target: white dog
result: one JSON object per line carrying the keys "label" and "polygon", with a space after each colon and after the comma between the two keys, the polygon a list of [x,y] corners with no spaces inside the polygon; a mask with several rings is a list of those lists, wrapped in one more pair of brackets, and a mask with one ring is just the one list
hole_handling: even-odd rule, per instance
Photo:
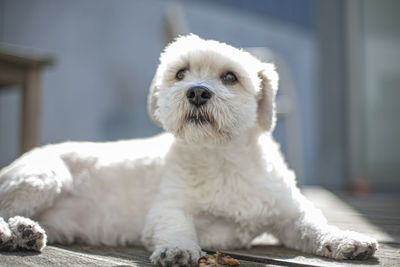
{"label": "white dog", "polygon": [[287,166],[281,154],[279,146],[271,136],[275,122],[274,99],[279,79],[273,65],[260,62],[248,53],[225,44],[191,35],[179,38],[165,49],[150,89],[149,110],[152,119],[168,133],[147,139],[102,143],[65,143],[36,148],[0,171],[0,249],[14,250],[21,248],[41,251],[47,242],[66,244],[80,242],[95,245],[144,245],[153,252],[150,261],[164,266],[179,265],[195,265],[202,254],[201,248],[231,249],[249,246],[255,237],[266,231],[276,236],[287,247],[336,259],[365,259],[373,255],[378,245],[375,239],[353,232],[340,230],[328,225],[324,217],[300,192],[296,185],[295,175]]}

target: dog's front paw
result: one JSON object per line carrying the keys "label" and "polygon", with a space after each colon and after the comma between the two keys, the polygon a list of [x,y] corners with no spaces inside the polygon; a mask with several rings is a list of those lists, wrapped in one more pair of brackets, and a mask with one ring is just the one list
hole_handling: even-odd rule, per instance
{"label": "dog's front paw", "polygon": [[150,258],[153,263],[162,266],[172,267],[173,266],[197,266],[199,258],[203,255],[199,247],[194,248],[172,247],[160,247],[154,251]]}
{"label": "dog's front paw", "polygon": [[338,259],[365,260],[371,257],[379,246],[376,240],[365,235],[350,231],[340,231],[333,235],[329,235],[325,238],[319,251],[321,255],[331,258]]}
{"label": "dog's front paw", "polygon": [[45,247],[47,239],[45,232],[41,226],[36,222],[31,220],[31,219],[19,216],[17,216],[9,219],[8,224],[11,230],[16,237],[17,247],[23,249],[38,251],[41,251]]}

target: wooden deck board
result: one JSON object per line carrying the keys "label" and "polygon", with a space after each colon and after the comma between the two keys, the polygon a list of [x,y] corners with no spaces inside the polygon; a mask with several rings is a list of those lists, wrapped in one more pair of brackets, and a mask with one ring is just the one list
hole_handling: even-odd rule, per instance
{"label": "wooden deck board", "polygon": [[[400,266],[400,244],[399,240],[400,232],[400,210],[398,206],[400,202],[400,196],[388,196],[382,195],[361,199],[343,195],[338,196],[321,188],[308,187],[303,190],[307,197],[322,209],[329,222],[343,229],[355,230],[366,233],[378,239],[380,246],[374,258],[364,261],[336,261],[285,248],[277,244],[276,240],[266,235],[258,239],[254,246],[248,250],[222,251],[235,257],[241,261],[241,266],[249,267],[262,266],[342,266],[350,267],[359,266]],[[0,252],[0,266],[153,266],[148,260],[150,253],[139,247],[98,247],[79,245],[71,246],[47,246],[42,253],[26,252]]]}
{"label": "wooden deck board", "polygon": [[[381,242],[395,242],[396,238],[391,233],[387,233],[382,227],[382,222],[372,221],[366,216],[365,212],[361,212],[348,203],[360,202],[359,206],[363,206],[367,207],[372,206],[380,206],[385,205],[382,203],[378,203],[377,199],[367,198],[361,200],[355,197],[341,195],[340,198],[329,191],[319,187],[308,187],[303,190],[304,194],[319,208],[320,208],[326,217],[329,223],[338,226],[339,228],[361,232],[369,235]],[[394,203],[400,203],[400,196],[391,200]],[[397,217],[394,213],[390,217],[391,220]],[[400,224],[397,222],[397,229],[400,229]],[[396,214],[400,215],[400,210],[398,210]],[[371,211],[369,217],[373,217]],[[388,203],[386,205],[390,206],[390,204]]]}
{"label": "wooden deck board", "polygon": [[362,266],[400,266],[400,245],[388,244],[381,243],[379,249],[376,253],[376,256],[366,261],[354,261],[350,260],[338,261],[316,256],[311,254],[302,253],[295,250],[285,248],[281,246],[275,245],[254,246],[249,250],[241,250],[231,251],[227,252],[232,256],[240,259],[240,256],[245,256],[244,259],[251,258],[260,262],[264,261],[267,263],[274,263],[275,265],[286,266],[324,266],[328,267],[341,266],[349,267]]}

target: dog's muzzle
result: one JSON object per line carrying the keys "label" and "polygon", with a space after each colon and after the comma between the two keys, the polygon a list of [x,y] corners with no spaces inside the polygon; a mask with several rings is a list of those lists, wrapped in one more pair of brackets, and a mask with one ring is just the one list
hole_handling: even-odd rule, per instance
{"label": "dog's muzzle", "polygon": [[193,86],[188,89],[186,93],[186,96],[190,104],[191,104],[197,107],[198,108],[203,105],[207,103],[208,100],[210,100],[213,94],[207,87],[203,86]]}
{"label": "dog's muzzle", "polygon": [[213,94],[214,93],[204,86],[193,86],[188,89],[186,93],[187,100],[191,105],[191,109],[190,107],[185,115],[185,121],[199,125],[204,125],[209,123],[213,124],[214,120],[209,110],[207,109],[205,104],[212,98]]}

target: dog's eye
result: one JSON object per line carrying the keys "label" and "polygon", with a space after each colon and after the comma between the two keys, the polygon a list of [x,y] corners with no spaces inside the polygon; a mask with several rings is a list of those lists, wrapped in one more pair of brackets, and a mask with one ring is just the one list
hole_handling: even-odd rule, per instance
{"label": "dog's eye", "polygon": [[221,79],[224,84],[232,85],[236,83],[237,82],[237,78],[235,74],[231,72],[227,72],[221,75]]}
{"label": "dog's eye", "polygon": [[180,69],[176,74],[176,79],[179,80],[183,80],[185,75],[185,72],[188,70],[186,69]]}

